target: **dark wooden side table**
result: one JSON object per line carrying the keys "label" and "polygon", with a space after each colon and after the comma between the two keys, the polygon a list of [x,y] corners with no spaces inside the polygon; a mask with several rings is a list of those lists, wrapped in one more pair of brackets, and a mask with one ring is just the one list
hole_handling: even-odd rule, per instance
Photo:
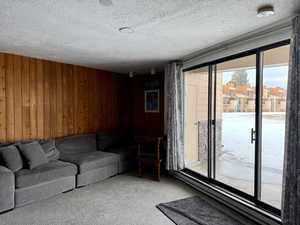
{"label": "dark wooden side table", "polygon": [[136,136],[135,139],[137,141],[138,145],[138,152],[137,156],[138,166],[138,176],[141,177],[143,176],[143,164],[149,164],[154,166],[156,170],[156,173],[155,180],[160,181],[160,173],[162,160],[161,155],[161,146],[163,138],[164,137],[144,136]]}

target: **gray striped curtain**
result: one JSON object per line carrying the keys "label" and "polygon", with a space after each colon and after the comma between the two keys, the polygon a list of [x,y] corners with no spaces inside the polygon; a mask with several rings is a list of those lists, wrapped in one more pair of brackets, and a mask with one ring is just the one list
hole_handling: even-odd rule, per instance
{"label": "gray striped curtain", "polygon": [[182,68],[181,64],[174,62],[167,65],[165,69],[165,84],[166,92],[165,90],[166,98],[167,102],[166,102],[167,124],[166,122],[167,130],[167,155],[166,166],[167,170],[172,171],[176,171],[180,170],[184,168],[184,164],[183,133],[183,120],[184,106],[183,102],[184,86]]}
{"label": "gray striped curtain", "polygon": [[293,19],[293,31],[291,40],[290,51],[289,79],[288,82],[287,109],[286,131],[285,140],[284,172],[283,173],[283,186],[282,209],[282,221],[283,225],[300,225],[300,117],[299,119],[300,113],[300,18],[299,16]]}

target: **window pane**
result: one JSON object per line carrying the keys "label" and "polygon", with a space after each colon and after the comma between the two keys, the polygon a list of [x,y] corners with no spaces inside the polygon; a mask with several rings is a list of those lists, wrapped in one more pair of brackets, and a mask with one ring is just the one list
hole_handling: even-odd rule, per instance
{"label": "window pane", "polygon": [[216,100],[216,151],[215,155],[216,161],[216,180],[231,186],[251,195],[254,195],[254,170],[255,148],[255,142],[251,142],[251,130],[255,130],[255,101],[256,91],[255,87],[256,83],[256,56],[253,55],[225,62],[217,65],[217,77]]}
{"label": "window pane", "polygon": [[286,102],[287,85],[288,73],[289,46],[278,47],[264,52],[263,82],[262,111],[263,111],[262,118],[262,196],[261,200],[274,206],[280,209],[281,203],[282,181],[283,163],[284,149]]}
{"label": "window pane", "polygon": [[207,177],[208,166],[208,161],[207,163],[208,156],[207,134],[208,105],[208,67],[204,67],[199,69],[191,71],[185,73],[185,105],[186,109],[185,118],[185,161],[186,167]]}

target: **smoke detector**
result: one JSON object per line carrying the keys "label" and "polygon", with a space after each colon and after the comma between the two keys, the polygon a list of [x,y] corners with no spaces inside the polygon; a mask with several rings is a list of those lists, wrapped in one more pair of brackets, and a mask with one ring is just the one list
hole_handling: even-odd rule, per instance
{"label": "smoke detector", "polygon": [[257,17],[267,17],[275,14],[274,7],[269,5],[270,6],[264,6],[259,8],[257,12]]}

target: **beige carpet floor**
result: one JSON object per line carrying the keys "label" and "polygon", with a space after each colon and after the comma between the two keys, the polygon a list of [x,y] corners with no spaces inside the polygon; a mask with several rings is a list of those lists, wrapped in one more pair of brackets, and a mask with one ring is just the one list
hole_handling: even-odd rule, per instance
{"label": "beige carpet floor", "polygon": [[113,177],[101,182],[94,184],[59,195],[52,198],[31,204],[0,215],[0,225],[169,225],[174,224],[168,218],[155,207],[157,204],[176,200],[200,194],[196,191],[181,182],[169,177],[162,177],[161,182],[152,181],[151,179],[137,177],[133,174],[126,174]]}

